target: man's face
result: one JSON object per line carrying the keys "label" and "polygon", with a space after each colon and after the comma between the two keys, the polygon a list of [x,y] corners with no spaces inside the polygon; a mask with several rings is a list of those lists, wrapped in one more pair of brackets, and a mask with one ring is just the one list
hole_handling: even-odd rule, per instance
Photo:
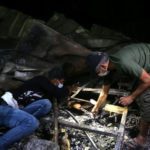
{"label": "man's face", "polygon": [[61,79],[55,79],[51,80],[51,83],[59,88],[62,88],[65,80],[63,78]]}
{"label": "man's face", "polygon": [[96,68],[96,72],[98,76],[102,77],[107,75],[109,73],[108,68],[108,64],[106,63],[102,64],[98,64]]}

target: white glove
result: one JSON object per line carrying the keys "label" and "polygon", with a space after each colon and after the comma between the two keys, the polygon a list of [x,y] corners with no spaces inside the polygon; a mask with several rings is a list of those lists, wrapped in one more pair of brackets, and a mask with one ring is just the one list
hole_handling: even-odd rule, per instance
{"label": "white glove", "polygon": [[14,108],[19,108],[17,101],[13,98],[13,96],[11,92],[5,92],[1,97],[7,104]]}

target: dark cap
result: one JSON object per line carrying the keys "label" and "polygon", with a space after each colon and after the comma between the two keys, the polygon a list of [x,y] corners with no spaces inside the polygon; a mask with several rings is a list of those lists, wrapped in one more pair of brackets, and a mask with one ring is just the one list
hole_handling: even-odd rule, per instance
{"label": "dark cap", "polygon": [[55,67],[51,69],[48,73],[48,78],[51,79],[56,79],[54,78],[58,79],[62,79],[66,77],[65,76],[62,68],[60,67]]}
{"label": "dark cap", "polygon": [[98,64],[102,64],[108,61],[109,58],[107,53],[103,52],[95,52],[93,53],[88,55],[86,60],[87,64],[90,68],[91,70],[95,72],[96,70],[96,68]]}

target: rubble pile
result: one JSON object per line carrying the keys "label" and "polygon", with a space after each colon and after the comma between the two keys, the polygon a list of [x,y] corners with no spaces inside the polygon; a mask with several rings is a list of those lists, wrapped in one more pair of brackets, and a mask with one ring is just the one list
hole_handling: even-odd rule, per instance
{"label": "rubble pile", "polygon": [[[41,123],[40,127],[34,134],[18,143],[17,143],[9,150],[31,150],[36,147],[41,149],[39,150],[47,150],[50,146],[52,150],[109,150],[122,150],[123,142],[124,140],[135,137],[138,133],[137,127],[138,127],[140,116],[139,118],[139,113],[137,109],[134,109],[135,106],[131,106],[128,113],[124,127],[123,133],[123,137],[122,141],[119,141],[121,143],[121,147],[118,147],[118,130],[119,131],[122,118],[122,114],[107,111],[103,108],[95,118],[90,112],[90,107],[84,106],[82,102],[81,103],[83,107],[83,110],[73,109],[75,108],[69,108],[64,104],[59,105],[58,114],[57,118],[56,118],[53,110],[49,115],[45,117],[40,120]],[[56,119],[58,122],[58,138],[55,137],[55,123]],[[148,137],[147,144],[144,150],[149,150],[150,141]]]}
{"label": "rubble pile", "polygon": [[[85,149],[89,150],[93,148],[94,149],[103,149],[101,148],[109,149],[113,149],[115,146],[115,138],[104,134],[99,134],[91,132],[88,132],[89,135],[92,139],[96,146],[96,148],[94,147],[93,146],[91,142],[87,137],[83,131],[81,130],[74,129],[70,128],[66,128],[66,133],[67,131],[69,138],[70,136],[70,140],[71,148],[72,150],[77,149],[81,150]],[[78,120],[79,124],[86,125],[90,128],[91,127],[99,129],[100,128],[102,129],[107,128],[107,130],[116,131],[118,130],[119,122],[121,120],[119,120],[116,122],[109,121],[112,119],[116,120],[115,119],[111,117],[107,114],[107,117],[101,117],[101,115],[94,119],[89,116],[86,114],[79,115],[74,113],[75,118]],[[63,114],[59,117],[62,119],[70,122],[74,122],[74,119],[66,114],[60,113]]]}
{"label": "rubble pile", "polygon": [[[89,72],[85,62],[85,57],[93,51],[106,51],[109,53],[113,52],[117,49],[131,42],[132,39],[122,34],[107,28],[93,24],[93,25],[89,30],[83,27],[75,21],[67,17],[62,14],[56,13],[46,22],[40,20],[34,19],[30,16],[24,14],[15,10],[11,10],[7,8],[0,7],[0,54],[0,92],[4,90],[5,91],[18,86],[25,80],[27,80],[37,75],[46,74],[48,70],[55,66],[67,66],[69,69],[69,77],[77,78],[82,77],[88,81],[89,81]],[[94,105],[89,100],[91,98],[96,99],[100,91],[99,86],[94,83],[95,85],[86,88],[90,81],[81,87],[71,96],[71,100],[78,102],[82,106],[80,109],[66,108],[66,106],[62,106],[41,120],[41,125],[35,134],[15,144],[10,150],[28,150],[37,149],[44,150],[48,149],[57,150],[59,149],[64,150],[121,150],[123,140],[134,136],[139,132],[135,129],[138,126],[139,118],[137,111],[130,107],[128,113],[126,108],[121,108],[117,105],[118,97],[129,93],[124,91],[119,91],[121,84],[117,90],[111,89],[109,94],[115,96],[113,97],[114,103],[112,100],[108,100],[108,107],[104,109],[95,117],[91,114],[91,109]],[[116,112],[116,106],[123,111],[120,113]],[[85,96],[79,92],[91,92]],[[147,147],[150,147],[150,138],[148,138]],[[114,112],[107,109],[113,107]],[[87,95],[89,95],[88,101],[86,99]],[[87,108],[84,103],[89,104]]]}
{"label": "rubble pile", "polygon": [[[95,148],[89,138],[86,135],[83,130],[79,130],[74,128],[67,127],[59,124],[59,128],[64,132],[60,131],[59,134],[59,139],[58,143],[60,147],[61,150],[91,150],[95,149],[100,150],[115,150],[116,138],[114,137],[103,134],[100,134],[92,132],[88,132],[88,134],[92,140],[95,145]],[[13,146],[10,150],[21,150],[19,149],[26,150],[31,150],[36,147],[37,144],[41,149],[46,150],[48,147],[53,145],[52,150],[57,150],[58,146],[53,142],[52,143],[53,137],[53,131],[54,125],[53,127],[53,122],[50,121],[45,124],[41,125],[41,128],[34,134],[37,136],[30,136],[30,138],[25,139],[18,143]],[[116,120],[116,115],[109,116],[111,115],[107,113],[103,114],[103,116],[99,115],[94,119],[90,119],[92,118],[86,114],[80,112],[80,114],[74,113],[73,114],[78,121],[82,124],[88,125],[89,127],[100,128],[106,128],[113,131],[117,132],[120,122],[120,115],[119,117],[118,115]],[[59,119],[62,119],[67,121],[68,122],[75,122],[75,120],[64,110],[60,110]],[[129,134],[130,129],[133,129],[136,125],[137,124],[132,125],[132,120],[130,123],[130,119],[134,116],[132,115],[127,118],[128,125],[125,133],[126,138]],[[64,145],[64,143],[62,142],[64,134],[68,135],[67,136],[67,140],[69,140],[69,146],[64,148],[66,148],[67,149],[63,149]],[[51,120],[51,116],[45,119],[47,120]],[[140,116],[136,116],[137,119]],[[131,128],[130,124],[131,125],[133,126]],[[52,116],[53,118],[53,114],[51,114]],[[39,143],[43,143],[42,145]],[[138,120],[135,121],[138,122]]]}
{"label": "rubble pile", "polygon": [[[0,51],[1,55],[0,60],[0,69],[2,70],[6,63],[10,62],[23,67],[27,67],[36,69],[39,71],[30,75],[29,70],[26,76],[26,80],[38,74],[46,71],[50,68],[55,65],[61,65],[64,63],[71,63],[75,69],[72,75],[74,74],[81,75],[87,71],[84,60],[87,55],[92,51],[96,50],[101,51],[110,51],[130,42],[131,39],[122,34],[107,28],[96,25],[94,23],[91,29],[87,29],[75,21],[70,18],[68,18],[62,14],[56,12],[51,18],[46,22],[42,20],[35,19],[23,13],[16,10],[7,8],[0,6],[0,20],[1,18],[0,27]],[[8,71],[5,76],[7,80]],[[22,80],[25,78],[23,77],[18,78]],[[20,72],[24,75],[22,69]]]}

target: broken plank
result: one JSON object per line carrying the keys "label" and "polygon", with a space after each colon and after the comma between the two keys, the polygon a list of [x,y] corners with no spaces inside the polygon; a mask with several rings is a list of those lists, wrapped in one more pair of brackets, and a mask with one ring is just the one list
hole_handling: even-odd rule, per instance
{"label": "broken plank", "polygon": [[[129,95],[130,92],[126,91],[124,91],[116,89],[110,89],[109,92],[110,95],[114,95],[121,96]],[[99,94],[100,93],[102,89],[100,88],[83,88],[82,91],[89,92],[98,93]]]}
{"label": "broken plank", "polygon": [[108,104],[107,103],[103,109],[106,111],[112,112],[120,114],[122,114],[128,110],[127,107],[122,107],[114,105]]}
{"label": "broken plank", "polygon": [[58,144],[58,108],[57,99],[55,99],[54,102],[54,137],[53,138],[55,143]]}
{"label": "broken plank", "polygon": [[115,150],[122,150],[122,145],[124,137],[125,126],[127,114],[128,113],[128,109],[126,109],[125,111],[124,109],[122,116],[120,126],[118,132],[117,140],[116,141]]}
{"label": "broken plank", "polygon": [[74,98],[69,99],[72,100],[73,100],[81,102],[85,102],[91,104],[93,104],[91,101],[79,98],[74,97]]}
{"label": "broken plank", "polygon": [[58,119],[58,122],[62,125],[73,128],[85,131],[93,132],[99,134],[101,134],[109,136],[116,137],[117,135],[116,131],[111,131],[110,129],[106,128],[100,128],[90,127],[86,125],[79,124],[70,122],[63,120]]}
{"label": "broken plank", "polygon": [[82,86],[77,89],[77,91],[74,91],[76,92],[72,95],[71,96],[70,98],[73,98],[81,91],[88,85],[93,81],[90,81],[88,82]]}
{"label": "broken plank", "polygon": [[122,144],[124,137],[125,126],[127,114],[128,112],[128,108],[126,107],[122,107],[109,104],[106,104],[104,108],[102,108],[106,111],[112,112],[120,114],[122,114],[122,116],[118,132],[116,133],[118,134],[115,147],[115,150],[122,150]]}

